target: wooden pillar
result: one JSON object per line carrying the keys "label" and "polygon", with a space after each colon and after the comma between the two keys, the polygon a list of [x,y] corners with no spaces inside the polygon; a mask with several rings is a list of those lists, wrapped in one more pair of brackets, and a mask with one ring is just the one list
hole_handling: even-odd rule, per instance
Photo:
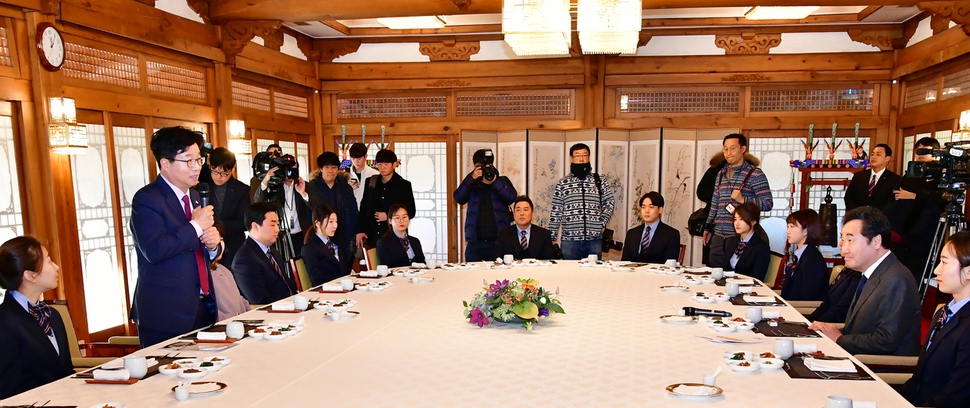
{"label": "wooden pillar", "polygon": [[231,66],[217,61],[214,68],[214,85],[212,88],[214,91],[214,106],[216,110],[216,120],[214,124],[214,133],[211,141],[217,146],[221,146],[228,147],[228,121],[234,119],[242,119],[232,117],[233,100],[232,97],[232,77]]}

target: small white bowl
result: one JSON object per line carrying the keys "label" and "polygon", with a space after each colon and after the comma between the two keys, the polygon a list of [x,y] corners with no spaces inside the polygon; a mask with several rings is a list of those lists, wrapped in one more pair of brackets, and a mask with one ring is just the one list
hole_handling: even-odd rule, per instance
{"label": "small white bowl", "polygon": [[702,297],[697,297],[695,300],[700,303],[710,304],[716,302],[716,299],[713,297],[706,296]]}
{"label": "small white bowl", "polygon": [[367,283],[361,282],[357,282],[359,283],[355,283],[355,289],[358,291],[367,291],[369,290],[369,286]]}
{"label": "small white bowl", "polygon": [[102,403],[96,404],[90,407],[91,408],[101,408],[105,407],[120,408],[125,408],[126,404],[119,402],[105,402],[107,403]]}
{"label": "small white bowl", "polygon": [[775,358],[759,358],[758,361],[760,364],[760,368],[764,370],[777,370],[783,368],[785,364],[783,360]]}
{"label": "small white bowl", "polygon": [[779,357],[772,352],[766,352],[770,354],[770,356],[768,357],[762,357],[761,355],[766,353],[759,353],[757,358],[758,360],[759,361],[763,359],[779,359]]}
{"label": "small white bowl", "polygon": [[728,364],[729,368],[736,372],[743,373],[753,373],[758,371],[760,367],[760,363],[756,362],[749,361],[745,361],[748,365],[744,366],[739,364],[742,362]]}
{"label": "small white bowl", "polygon": [[744,322],[739,324],[735,326],[737,330],[737,331],[741,332],[742,331],[752,331],[755,326],[753,323],[748,322]]}
{"label": "small white bowl", "polygon": [[709,327],[713,329],[716,326],[722,325],[728,323],[726,322],[728,321],[715,318],[713,319],[709,317],[708,318],[707,323]]}
{"label": "small white bowl", "polygon": [[[179,378],[192,380],[193,379],[199,379],[205,377],[209,370],[198,368],[187,368],[185,369],[179,370],[178,374],[177,374]],[[195,370],[198,372],[185,372],[188,370]]]}
{"label": "small white bowl", "polygon": [[720,333],[731,333],[736,331],[736,327],[729,324],[728,323],[728,327],[724,327],[723,325],[713,327],[714,330]]}
{"label": "small white bowl", "polygon": [[[202,364],[201,362],[199,369],[203,369],[209,372],[210,373],[218,372],[224,366],[222,363],[218,362],[203,362]],[[210,366],[203,366],[203,364],[207,364],[205,363],[213,364]]]}
{"label": "small white bowl", "polygon": [[169,366],[169,364],[168,364],[159,367],[158,371],[162,374],[168,376],[173,376],[177,375],[179,371],[185,368],[187,368],[180,365],[179,368],[165,368]]}
{"label": "small white bowl", "polygon": [[173,363],[176,363],[182,366],[182,368],[189,368],[196,367],[200,362],[201,364],[201,359],[195,358],[190,358],[188,359],[182,359],[174,360]]}
{"label": "small white bowl", "polygon": [[203,361],[208,362],[218,362],[222,364],[224,366],[231,364],[232,360],[232,358],[228,356],[220,355],[216,355],[218,356],[212,356],[204,358]]}
{"label": "small white bowl", "polygon": [[282,340],[288,337],[289,336],[285,333],[281,332],[281,334],[270,334],[273,332],[268,332],[264,335],[264,339],[271,341],[277,341]]}
{"label": "small white bowl", "polygon": [[714,295],[715,300],[718,302],[726,302],[730,300],[730,296],[729,296],[726,294],[722,294],[720,295]]}
{"label": "small white bowl", "polygon": [[713,284],[715,283],[715,279],[708,277],[703,277],[699,280],[703,284]]}

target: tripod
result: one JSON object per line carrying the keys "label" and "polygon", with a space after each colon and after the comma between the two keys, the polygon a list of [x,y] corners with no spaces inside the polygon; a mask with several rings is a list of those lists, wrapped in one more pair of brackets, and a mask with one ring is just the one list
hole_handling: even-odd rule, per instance
{"label": "tripod", "polygon": [[947,237],[957,232],[968,230],[968,222],[962,211],[961,207],[965,199],[966,183],[954,183],[944,195],[946,202],[946,207],[939,220],[930,249],[929,255],[919,282],[920,304],[924,301],[929,286],[929,282],[939,259],[942,249]]}

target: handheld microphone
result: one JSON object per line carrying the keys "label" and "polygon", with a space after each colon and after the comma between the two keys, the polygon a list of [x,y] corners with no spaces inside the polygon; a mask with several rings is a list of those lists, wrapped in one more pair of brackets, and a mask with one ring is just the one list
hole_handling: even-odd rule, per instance
{"label": "handheld microphone", "polygon": [[197,189],[200,196],[202,208],[208,206],[209,187],[208,183],[201,182],[197,184]]}
{"label": "handheld microphone", "polygon": [[703,315],[708,316],[727,317],[731,317],[733,313],[725,311],[710,309],[700,309],[688,306],[682,308],[687,316],[692,316]]}

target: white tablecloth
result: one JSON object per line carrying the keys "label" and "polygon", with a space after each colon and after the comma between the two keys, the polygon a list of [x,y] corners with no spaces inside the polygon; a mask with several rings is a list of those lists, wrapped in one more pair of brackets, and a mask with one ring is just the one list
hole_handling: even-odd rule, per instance
{"label": "white tablecloth", "polygon": [[[359,318],[332,323],[321,311],[306,311],[306,330],[280,343],[247,338],[223,353],[233,358],[232,364],[204,379],[229,384],[225,393],[178,402],[170,390],[178,379],[159,375],[130,386],[85,384],[81,379],[65,379],[6,400],[4,404],[30,404],[35,402],[86,407],[100,402],[121,401],[132,407],[197,406],[255,406],[266,407],[361,406],[374,407],[429,406],[452,407],[567,405],[594,406],[677,407],[699,404],[666,395],[665,386],[678,382],[697,382],[724,362],[720,359],[726,350],[771,351],[774,339],[759,344],[737,345],[713,344],[695,336],[717,335],[703,323],[684,326],[663,324],[658,317],[683,306],[712,307],[744,316],[746,308],[724,303],[705,305],[690,300],[690,293],[663,293],[658,287],[671,284],[671,277],[647,272],[643,267],[632,273],[617,273],[606,269],[580,268],[573,262],[563,261],[552,267],[527,267],[498,270],[431,271],[435,283],[415,285],[403,278],[387,277],[395,285],[386,291],[343,294],[306,294],[312,299],[356,298]],[[859,401],[874,401],[883,408],[911,406],[883,381],[792,380],[782,370],[741,375],[725,368],[716,380],[725,397],[704,404],[711,407],[823,407],[827,395],[844,395]],[[549,290],[559,289],[566,314],[541,321],[531,333],[517,325],[493,324],[481,329],[464,319],[462,302],[482,289],[484,280],[534,278]],[[821,339],[795,339],[795,344],[815,342],[827,355],[848,355],[832,341]],[[236,319],[286,320],[301,316],[252,311]],[[792,307],[777,308],[787,320],[804,320]],[[753,339],[761,336],[750,333],[731,333],[738,338]],[[724,289],[705,284],[691,289],[705,291]],[[137,354],[165,354],[149,348]]]}

